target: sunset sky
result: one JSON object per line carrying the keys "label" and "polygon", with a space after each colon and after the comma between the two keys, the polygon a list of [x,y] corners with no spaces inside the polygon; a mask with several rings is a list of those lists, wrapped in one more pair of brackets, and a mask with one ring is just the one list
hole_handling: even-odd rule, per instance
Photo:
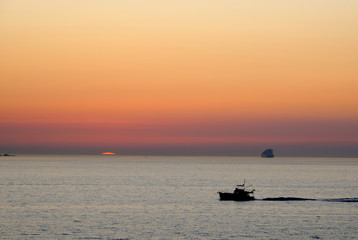
{"label": "sunset sky", "polygon": [[230,155],[258,155],[266,148],[274,148],[277,155],[288,156],[358,156],[358,0],[275,0],[271,1],[209,0],[152,0],[63,0],[59,1],[41,0],[0,0],[0,153],[99,153],[109,151],[121,154]]}

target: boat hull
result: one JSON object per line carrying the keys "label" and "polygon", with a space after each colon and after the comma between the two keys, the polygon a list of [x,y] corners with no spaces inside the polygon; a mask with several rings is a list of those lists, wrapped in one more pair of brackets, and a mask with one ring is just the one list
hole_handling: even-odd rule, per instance
{"label": "boat hull", "polygon": [[252,196],[248,194],[246,196],[246,194],[244,195],[232,193],[218,192],[220,197],[220,200],[224,200],[224,201],[228,200],[235,201],[247,201],[254,200],[256,199]]}

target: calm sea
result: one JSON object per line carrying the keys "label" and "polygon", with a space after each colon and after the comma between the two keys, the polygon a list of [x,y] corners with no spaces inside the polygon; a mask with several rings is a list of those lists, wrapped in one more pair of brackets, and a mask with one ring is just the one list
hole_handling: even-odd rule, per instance
{"label": "calm sea", "polygon": [[[151,157],[97,156],[17,156],[13,157],[0,157],[0,239],[7,239],[358,239],[358,158],[289,158],[279,157],[272,159],[267,159],[244,157]],[[222,190],[232,191],[236,184],[241,184],[245,180],[256,188],[255,197],[260,200],[244,202],[220,201],[217,191]],[[311,198],[316,200],[306,201],[264,201],[259,199],[279,197]]]}

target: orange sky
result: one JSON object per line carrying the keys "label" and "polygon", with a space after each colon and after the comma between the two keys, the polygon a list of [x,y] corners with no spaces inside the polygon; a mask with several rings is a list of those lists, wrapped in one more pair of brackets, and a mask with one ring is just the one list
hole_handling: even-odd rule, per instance
{"label": "orange sky", "polygon": [[[199,146],[205,155],[205,147],[247,144],[261,148],[310,144],[336,146],[338,153],[342,145],[357,146],[358,138],[358,2],[353,0],[341,1],[336,0],[222,1],[149,1],[139,0],[117,1],[81,0],[77,1],[15,0],[2,0],[0,4],[0,80],[1,86],[0,103],[1,115],[0,151],[30,149],[34,152],[53,146],[96,146],[100,149],[109,145],[115,149],[106,150],[126,152],[126,147],[167,145],[176,146],[191,144]],[[230,150],[233,155],[241,152]]]}

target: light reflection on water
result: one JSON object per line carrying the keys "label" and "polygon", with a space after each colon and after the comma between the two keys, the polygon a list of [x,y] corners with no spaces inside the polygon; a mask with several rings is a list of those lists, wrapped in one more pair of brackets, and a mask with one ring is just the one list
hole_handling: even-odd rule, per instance
{"label": "light reflection on water", "polygon": [[258,201],[242,202],[218,201],[217,190],[232,191],[235,185],[242,183],[244,178],[256,188],[255,197],[259,199],[271,197],[295,197],[321,199],[358,198],[358,159],[339,159],[279,158],[271,159],[232,157],[156,157],[52,156],[21,156],[9,158],[0,158],[0,239],[355,239],[358,234],[358,202],[296,201]]}

